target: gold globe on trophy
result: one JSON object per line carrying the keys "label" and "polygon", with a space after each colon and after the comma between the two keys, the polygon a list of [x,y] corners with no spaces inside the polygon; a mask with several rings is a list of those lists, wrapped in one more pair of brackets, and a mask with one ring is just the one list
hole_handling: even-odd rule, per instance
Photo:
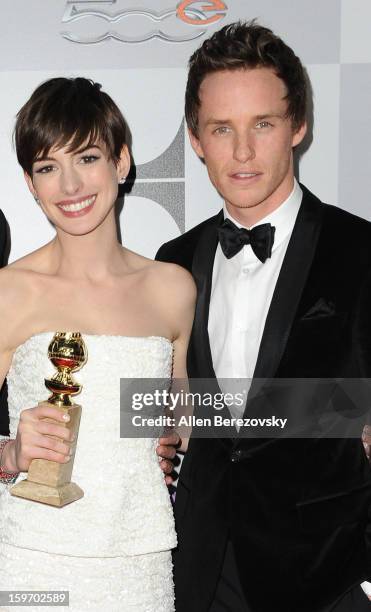
{"label": "gold globe on trophy", "polygon": [[70,420],[65,424],[46,417],[45,422],[55,423],[73,432],[74,439],[71,445],[72,453],[70,462],[63,464],[43,459],[35,459],[31,461],[26,479],[19,482],[9,490],[12,495],[54,506],[61,507],[83,497],[84,493],[80,487],[71,481],[75,451],[81,414],[81,406],[72,402],[71,397],[79,393],[82,387],[72,378],[72,373],[80,369],[87,362],[87,351],[86,346],[79,332],[56,332],[48,348],[48,357],[58,370],[51,379],[45,379],[45,384],[52,394],[48,400],[40,403],[52,405],[70,416]]}

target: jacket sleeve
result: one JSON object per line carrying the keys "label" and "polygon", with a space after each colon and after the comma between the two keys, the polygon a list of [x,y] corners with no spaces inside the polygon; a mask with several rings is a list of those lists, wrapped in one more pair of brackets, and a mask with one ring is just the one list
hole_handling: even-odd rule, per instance
{"label": "jacket sleeve", "polygon": [[1,210],[0,211],[0,267],[2,267],[6,264],[7,246],[7,230],[5,217]]}
{"label": "jacket sleeve", "polygon": [[[7,385],[5,381],[0,391],[0,436],[9,436],[9,421],[7,399]],[[7,250],[8,243],[7,240],[7,229],[5,217],[0,209],[0,267],[2,267],[6,264]]]}
{"label": "jacket sleeve", "polygon": [[355,320],[353,334],[353,345],[356,350],[356,358],[358,362],[358,367],[362,378],[371,379],[371,290],[371,267],[370,267],[360,292],[356,310]]}
{"label": "jacket sleeve", "polygon": [[167,243],[161,246],[157,252],[154,260],[166,262],[169,261],[167,258],[166,254],[167,250]]}

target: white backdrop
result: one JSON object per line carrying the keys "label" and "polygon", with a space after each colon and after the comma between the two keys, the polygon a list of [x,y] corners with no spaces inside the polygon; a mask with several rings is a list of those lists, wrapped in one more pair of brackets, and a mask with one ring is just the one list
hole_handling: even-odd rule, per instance
{"label": "white backdrop", "polygon": [[137,180],[131,195],[127,197],[120,219],[124,245],[152,257],[161,244],[218,211],[221,204],[219,197],[210,185],[204,167],[191,150],[183,124],[183,102],[188,58],[201,41],[221,26],[238,18],[249,19],[255,17],[281,35],[295,50],[305,63],[312,82],[314,97],[313,144],[300,160],[300,180],[322,199],[369,218],[371,185],[368,144],[371,140],[371,123],[369,119],[371,104],[371,39],[369,32],[371,5],[368,0],[298,0],[294,3],[290,0],[204,0],[200,2],[161,0],[103,0],[92,2],[85,0],[2,0],[2,34],[0,45],[0,64],[2,88],[0,107],[0,172],[2,191],[0,203],[10,225],[12,240],[11,261],[38,247],[53,236],[53,230],[28,193],[11,144],[15,114],[40,82],[53,76],[85,76],[98,81],[122,109],[133,135],[133,152],[137,170]]}

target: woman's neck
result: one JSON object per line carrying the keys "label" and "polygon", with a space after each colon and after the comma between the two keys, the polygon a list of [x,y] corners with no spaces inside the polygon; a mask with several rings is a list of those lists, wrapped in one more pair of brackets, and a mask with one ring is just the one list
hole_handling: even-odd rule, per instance
{"label": "woman's neck", "polygon": [[115,274],[122,263],[122,248],[117,238],[117,230],[113,210],[98,228],[87,234],[80,236],[68,234],[59,229],[54,240],[50,244],[50,256],[53,269],[57,275],[73,278],[99,281],[110,274]]}

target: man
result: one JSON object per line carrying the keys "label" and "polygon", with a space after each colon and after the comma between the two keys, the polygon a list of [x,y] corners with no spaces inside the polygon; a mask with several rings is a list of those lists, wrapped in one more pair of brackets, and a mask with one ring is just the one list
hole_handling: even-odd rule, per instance
{"label": "man", "polygon": [[6,220],[4,215],[0,209],[0,267],[4,266],[6,262],[7,243],[7,239]]}
{"label": "man", "polygon": [[[159,249],[158,259],[178,263],[193,272],[198,288],[198,300],[188,359],[189,378],[329,378],[371,377],[370,307],[371,224],[344,211],[322,203],[294,179],[293,152],[306,133],[306,80],[302,65],[291,49],[269,30],[253,22],[230,24],[214,34],[191,56],[186,95],[186,115],[192,147],[206,165],[211,182],[224,199],[224,210]],[[236,432],[234,439],[191,439],[180,475],[176,504],[176,515],[179,545],[174,557],[177,612],[318,612],[326,610],[349,612],[369,610],[369,602],[359,584],[371,576],[371,566],[366,539],[367,512],[371,504],[371,473],[360,439],[249,439]]]}
{"label": "man", "polygon": [[[4,214],[0,209],[0,267],[3,267],[7,262],[8,247],[7,226],[6,220]],[[6,397],[6,382],[0,390],[0,435],[9,435],[8,418],[8,413]]]}

